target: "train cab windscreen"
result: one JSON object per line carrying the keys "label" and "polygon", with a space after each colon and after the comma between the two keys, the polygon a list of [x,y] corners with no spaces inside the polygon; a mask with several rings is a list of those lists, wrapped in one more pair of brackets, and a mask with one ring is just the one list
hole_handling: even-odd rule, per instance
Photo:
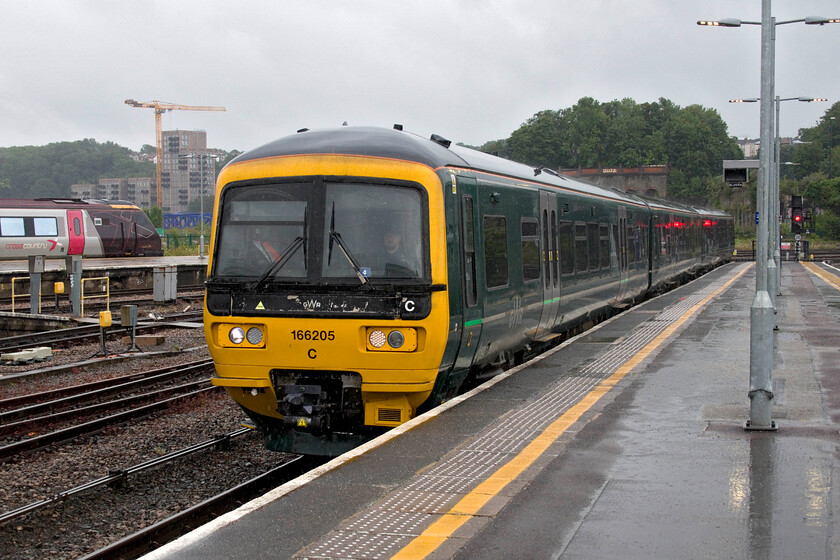
{"label": "train cab windscreen", "polygon": [[317,285],[376,284],[424,280],[428,251],[423,224],[427,212],[422,191],[411,187],[350,182],[319,181],[263,185],[229,186],[222,195],[220,221],[212,277],[216,279],[257,280],[259,284],[288,283]]}

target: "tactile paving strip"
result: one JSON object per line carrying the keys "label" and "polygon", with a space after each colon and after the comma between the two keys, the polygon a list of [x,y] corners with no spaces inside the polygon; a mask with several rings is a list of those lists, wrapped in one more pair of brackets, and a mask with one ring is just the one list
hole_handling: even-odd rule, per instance
{"label": "tactile paving strip", "polygon": [[[652,341],[688,310],[721,287],[732,276],[728,275],[682,299],[649,320],[639,325],[627,336],[612,345],[595,359],[583,364],[552,385],[541,395],[508,414],[433,466],[410,479],[407,484],[343,523],[320,542],[311,545],[295,558],[313,560],[389,558],[418,536],[430,525],[473,489],[511,459],[550,424],[573,406],[584,396]],[[555,448],[548,457],[556,456],[561,449]]]}

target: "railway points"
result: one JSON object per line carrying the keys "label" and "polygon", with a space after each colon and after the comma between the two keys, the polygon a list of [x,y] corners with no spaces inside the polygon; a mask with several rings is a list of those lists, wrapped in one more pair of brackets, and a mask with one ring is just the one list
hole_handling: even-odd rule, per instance
{"label": "railway points", "polygon": [[583,558],[836,557],[840,546],[834,526],[840,502],[834,479],[840,410],[837,350],[840,314],[833,302],[839,290],[797,262],[782,266],[782,296],[778,297],[773,413],[778,432],[751,432],[743,429],[749,414],[748,387],[749,307],[755,280],[753,264],[734,263],[626,312],[533,361],[520,366],[302,477],[150,554],[144,560],[208,558]]}

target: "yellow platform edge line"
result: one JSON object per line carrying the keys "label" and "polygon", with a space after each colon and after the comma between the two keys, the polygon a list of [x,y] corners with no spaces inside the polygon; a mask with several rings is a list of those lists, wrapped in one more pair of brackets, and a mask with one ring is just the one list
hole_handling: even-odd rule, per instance
{"label": "yellow platform edge line", "polygon": [[840,278],[826,272],[819,268],[816,264],[809,262],[801,263],[806,269],[826,282],[836,289],[840,290]]}
{"label": "yellow platform edge line", "polygon": [[614,373],[600,383],[532,440],[522,451],[492,474],[402,549],[392,556],[392,560],[421,560],[436,550],[462,526],[476,515],[486,503],[520,475],[548,450],[550,446],[620,381],[668,340],[686,321],[697,313],[710,301],[725,291],[753,265],[748,265],[720,287],[690,308],[636,354],[616,369]]}

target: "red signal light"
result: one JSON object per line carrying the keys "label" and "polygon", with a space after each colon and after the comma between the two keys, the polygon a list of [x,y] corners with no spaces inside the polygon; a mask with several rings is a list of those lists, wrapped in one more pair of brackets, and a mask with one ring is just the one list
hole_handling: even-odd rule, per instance
{"label": "red signal light", "polygon": [[704,220],[703,225],[705,227],[711,227],[712,225],[712,224],[711,220]]}
{"label": "red signal light", "polygon": [[796,223],[797,221],[797,223],[802,221],[802,219],[801,215],[795,215],[793,218]]}

